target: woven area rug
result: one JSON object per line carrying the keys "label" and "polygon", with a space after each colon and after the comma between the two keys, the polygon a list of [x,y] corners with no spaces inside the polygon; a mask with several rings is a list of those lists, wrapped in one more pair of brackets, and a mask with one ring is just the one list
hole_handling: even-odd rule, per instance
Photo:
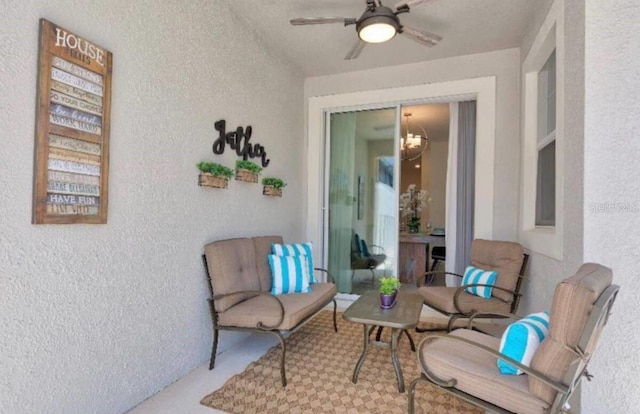
{"label": "woven area rug", "polygon": [[[223,387],[203,398],[200,404],[230,413],[406,413],[408,409],[408,393],[399,393],[388,348],[370,347],[356,385],[351,382],[353,370],[362,350],[362,325],[345,321],[338,313],[338,333],[333,332],[332,311],[324,311],[287,339],[286,369],[288,384],[286,388],[281,387],[279,366],[280,346],[272,348],[259,360],[250,364],[245,371],[227,381]],[[416,388],[416,413],[478,414],[482,411],[422,381]],[[417,358],[411,350],[407,338],[402,335],[397,348],[407,391],[411,381],[419,376]],[[423,335],[412,331],[412,336],[417,346]],[[388,340],[390,329],[383,332],[383,339]]]}

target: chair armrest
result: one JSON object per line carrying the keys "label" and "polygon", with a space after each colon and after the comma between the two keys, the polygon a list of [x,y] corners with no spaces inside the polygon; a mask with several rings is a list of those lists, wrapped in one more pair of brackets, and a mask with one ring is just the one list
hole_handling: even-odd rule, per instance
{"label": "chair armrest", "polygon": [[441,271],[430,271],[424,273],[419,277],[416,279],[416,283],[417,287],[419,287],[423,286],[426,281],[427,276],[432,275],[442,274],[447,275],[452,275],[461,278],[464,276],[451,272]]}
{"label": "chair armrest", "polygon": [[517,321],[523,318],[518,315],[508,313],[494,312],[475,312],[469,316],[468,320],[467,329],[472,329],[473,322],[476,317],[483,318],[499,318],[510,319],[514,321]]}
{"label": "chair armrest", "polygon": [[[489,354],[516,367],[525,373],[541,381],[556,390],[564,394],[569,393],[569,387],[566,385],[512,359],[491,348],[468,339],[444,333],[429,333],[419,344],[417,352],[419,362],[422,370],[429,379],[440,386],[450,388],[455,386],[457,381],[454,379],[444,380],[438,377],[429,370],[426,363],[423,358],[423,348],[436,339],[450,340],[464,343],[474,348]],[[499,368],[495,367],[496,371]]]}
{"label": "chair armrest", "polygon": [[327,269],[319,268],[314,268],[314,270],[320,271],[325,273],[327,276],[328,280],[331,283],[335,284],[335,279],[330,273]]}
{"label": "chair armrest", "polygon": [[266,325],[262,322],[258,322],[256,326],[257,329],[268,330],[272,330],[278,327],[282,322],[284,318],[284,307],[281,301],[275,296],[268,292],[262,291],[237,291],[232,293],[222,294],[216,295],[208,300],[213,301],[228,297],[244,294],[253,294],[255,298],[255,296],[266,296],[272,299],[276,302],[279,307],[280,312],[280,316],[278,322],[272,326]]}
{"label": "chair armrest", "polygon": [[[468,311],[463,311],[459,305],[459,297],[464,291],[464,289],[471,287],[491,287],[495,289],[507,292],[515,295],[515,292],[510,290],[492,285],[484,284],[469,284],[467,285],[463,285],[457,288],[453,298],[454,306],[459,313],[464,315],[469,316],[475,313],[480,313],[479,311],[472,309]],[[502,299],[496,298],[500,301]]]}
{"label": "chair armrest", "polygon": [[386,255],[385,249],[381,246],[373,244],[368,246],[370,248],[376,248],[382,251],[383,252],[381,253]]}

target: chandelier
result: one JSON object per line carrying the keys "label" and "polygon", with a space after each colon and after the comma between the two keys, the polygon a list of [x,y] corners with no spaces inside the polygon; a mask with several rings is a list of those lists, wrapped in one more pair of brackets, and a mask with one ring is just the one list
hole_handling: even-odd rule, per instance
{"label": "chandelier", "polygon": [[428,138],[425,130],[420,125],[414,124],[412,133],[410,129],[409,120],[412,115],[411,113],[404,113],[405,121],[405,136],[401,137],[401,159],[407,161],[412,161],[417,159],[422,156],[426,149],[428,144]]}

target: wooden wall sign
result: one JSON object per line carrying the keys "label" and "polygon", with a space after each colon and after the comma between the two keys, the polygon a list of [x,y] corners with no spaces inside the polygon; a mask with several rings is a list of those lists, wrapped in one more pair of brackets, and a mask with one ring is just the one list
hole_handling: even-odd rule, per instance
{"label": "wooden wall sign", "polygon": [[33,215],[33,224],[102,223],[107,222],[109,141],[112,61],[112,53],[63,28],[41,18],[40,23],[34,178]]}

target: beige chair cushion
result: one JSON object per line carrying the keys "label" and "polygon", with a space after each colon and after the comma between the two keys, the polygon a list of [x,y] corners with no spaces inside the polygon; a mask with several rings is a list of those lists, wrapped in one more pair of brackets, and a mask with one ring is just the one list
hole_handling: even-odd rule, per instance
{"label": "beige chair cushion", "polygon": [[[458,288],[452,287],[420,287],[417,292],[422,295],[424,299],[424,303],[428,306],[433,307],[450,314],[455,314],[460,312],[454,307],[453,297]],[[464,292],[459,295],[459,305],[464,314],[472,310],[484,312],[492,312],[509,313],[511,304],[500,299],[493,297],[486,299]]]}
{"label": "beige chair cushion", "polygon": [[[576,356],[570,349],[575,347],[578,343],[593,305],[601,294],[612,282],[612,271],[604,266],[588,263],[581,266],[575,275],[562,281],[556,288],[550,313],[549,335],[543,342],[535,353],[531,363],[532,368],[553,379],[562,382],[568,370],[569,365]],[[550,403],[555,399],[556,391],[534,378],[530,378],[529,388],[533,394]],[[588,354],[593,350],[586,350]]]}
{"label": "beige chair cushion", "polygon": [[[495,286],[511,291],[515,290],[520,270],[522,266],[524,255],[523,247],[518,243],[512,242],[477,239],[472,241],[471,252],[471,265],[486,270],[496,271],[498,275],[496,281]],[[513,294],[495,288],[492,292],[492,296],[499,298],[510,303],[513,301]]]}
{"label": "beige chair cushion", "polygon": [[272,276],[270,266],[268,260],[267,255],[272,253],[271,247],[272,243],[282,244],[283,240],[281,236],[263,236],[261,237],[254,237],[253,239],[257,269],[257,275],[260,280],[261,291],[270,291],[272,286]]}
{"label": "beige chair cushion", "polygon": [[[261,290],[260,280],[256,274],[255,250],[253,240],[248,238],[239,238],[213,242],[206,245],[204,249],[207,261],[209,274],[214,295],[224,294],[239,291],[257,291]],[[214,301],[217,312],[223,312],[232,306],[252,296],[253,295],[238,295]]]}
{"label": "beige chair cushion", "polygon": [[[536,397],[529,392],[527,376],[501,375],[497,367],[497,359],[489,354],[463,343],[450,340],[436,340],[422,348],[422,357],[428,369],[438,377],[444,380],[457,379],[456,388],[467,393],[511,411],[523,414],[543,414],[549,409],[549,404]],[[500,338],[494,337],[474,331],[465,329],[459,329],[449,334],[479,343],[495,350],[499,350]]]}
{"label": "beige chair cushion", "polygon": [[[312,292],[280,295],[275,296],[281,300],[285,310],[285,317],[276,329],[283,330],[290,330],[296,326],[303,320],[313,314],[332,301],[337,292],[336,285],[329,283],[316,283],[311,285]],[[278,322],[280,315],[280,309],[278,305],[272,298],[264,296],[256,296],[234,306],[218,314],[220,326],[227,326],[253,328],[260,322],[268,326],[272,326]]]}

